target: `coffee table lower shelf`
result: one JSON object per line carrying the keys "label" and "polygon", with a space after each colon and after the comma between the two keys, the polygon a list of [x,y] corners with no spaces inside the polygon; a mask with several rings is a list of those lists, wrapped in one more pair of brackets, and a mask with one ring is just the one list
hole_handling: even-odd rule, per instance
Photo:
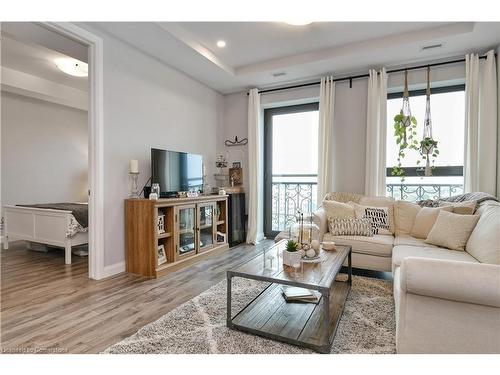
{"label": "coffee table lower shelf", "polygon": [[[345,305],[351,286],[350,280],[346,281],[336,281],[327,295],[322,295],[318,304],[293,302],[286,302],[282,294],[281,284],[273,283],[261,292],[258,296],[236,315],[232,319],[228,313],[227,325],[229,328],[298,346],[308,348],[321,353],[330,353],[333,339]],[[228,309],[230,306],[230,293],[228,299]],[[228,277],[228,288],[231,281]],[[325,313],[330,315],[325,317]]]}

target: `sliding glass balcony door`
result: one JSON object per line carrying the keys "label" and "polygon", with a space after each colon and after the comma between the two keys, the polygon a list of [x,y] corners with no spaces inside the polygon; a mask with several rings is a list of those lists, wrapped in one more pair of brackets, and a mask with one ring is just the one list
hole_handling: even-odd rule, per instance
{"label": "sliding glass balcony door", "polygon": [[297,211],[312,212],[316,209],[318,156],[317,152],[318,136],[318,103],[266,109],[264,113],[265,145],[265,162],[264,187],[265,193],[264,216],[264,226],[266,237],[271,238],[294,223]]}

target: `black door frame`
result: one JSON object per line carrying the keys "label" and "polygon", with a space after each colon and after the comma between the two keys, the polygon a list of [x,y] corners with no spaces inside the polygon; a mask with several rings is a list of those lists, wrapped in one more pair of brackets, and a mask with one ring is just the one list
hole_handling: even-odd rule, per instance
{"label": "black door frame", "polygon": [[272,150],[272,133],[273,116],[278,115],[314,111],[319,111],[319,102],[313,102],[304,104],[269,108],[264,110],[264,233],[267,238],[274,238],[280,232],[272,230]]}

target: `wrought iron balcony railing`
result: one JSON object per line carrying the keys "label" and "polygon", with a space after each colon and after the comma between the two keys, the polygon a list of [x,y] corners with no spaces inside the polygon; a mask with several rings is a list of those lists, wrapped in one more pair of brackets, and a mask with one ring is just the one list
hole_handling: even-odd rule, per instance
{"label": "wrought iron balcony railing", "polygon": [[317,175],[281,175],[276,177],[280,177],[283,181],[274,181],[274,177],[272,184],[272,231],[282,231],[295,223],[295,217],[299,209],[303,212],[312,212],[316,209],[317,185],[317,181],[297,181],[301,179],[316,179]]}
{"label": "wrought iron balcony railing", "polygon": [[429,199],[440,199],[463,193],[463,185],[459,184],[406,184],[387,184],[387,195],[398,200],[404,200],[412,202]]}

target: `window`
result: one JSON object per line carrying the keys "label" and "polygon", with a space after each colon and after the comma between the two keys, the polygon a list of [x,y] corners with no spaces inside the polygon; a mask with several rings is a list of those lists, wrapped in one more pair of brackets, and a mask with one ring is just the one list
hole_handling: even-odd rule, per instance
{"label": "window", "polygon": [[[464,85],[453,86],[433,89],[431,93],[431,114],[433,134],[433,138],[437,140],[440,153],[434,164],[433,176],[425,177],[422,166],[424,162],[417,166],[417,160],[422,160],[419,152],[414,150],[407,152],[402,164],[405,171],[405,179],[402,184],[400,178],[391,176],[392,167],[396,164],[398,149],[395,140],[393,129],[393,118],[400,111],[402,104],[402,93],[393,93],[388,95],[387,106],[387,175],[386,179],[387,189],[387,195],[399,199],[411,201],[442,198],[463,193],[464,136],[465,92]],[[425,109],[425,90],[410,91],[410,106],[412,114],[417,120],[417,137],[422,138]]]}
{"label": "window", "polygon": [[318,157],[317,153],[318,135],[318,103],[266,109],[264,114],[265,138],[265,176],[264,180],[265,190],[265,233],[267,237],[275,236],[278,232],[287,228],[294,222],[296,213],[299,209],[305,212],[313,212],[316,208]]}

